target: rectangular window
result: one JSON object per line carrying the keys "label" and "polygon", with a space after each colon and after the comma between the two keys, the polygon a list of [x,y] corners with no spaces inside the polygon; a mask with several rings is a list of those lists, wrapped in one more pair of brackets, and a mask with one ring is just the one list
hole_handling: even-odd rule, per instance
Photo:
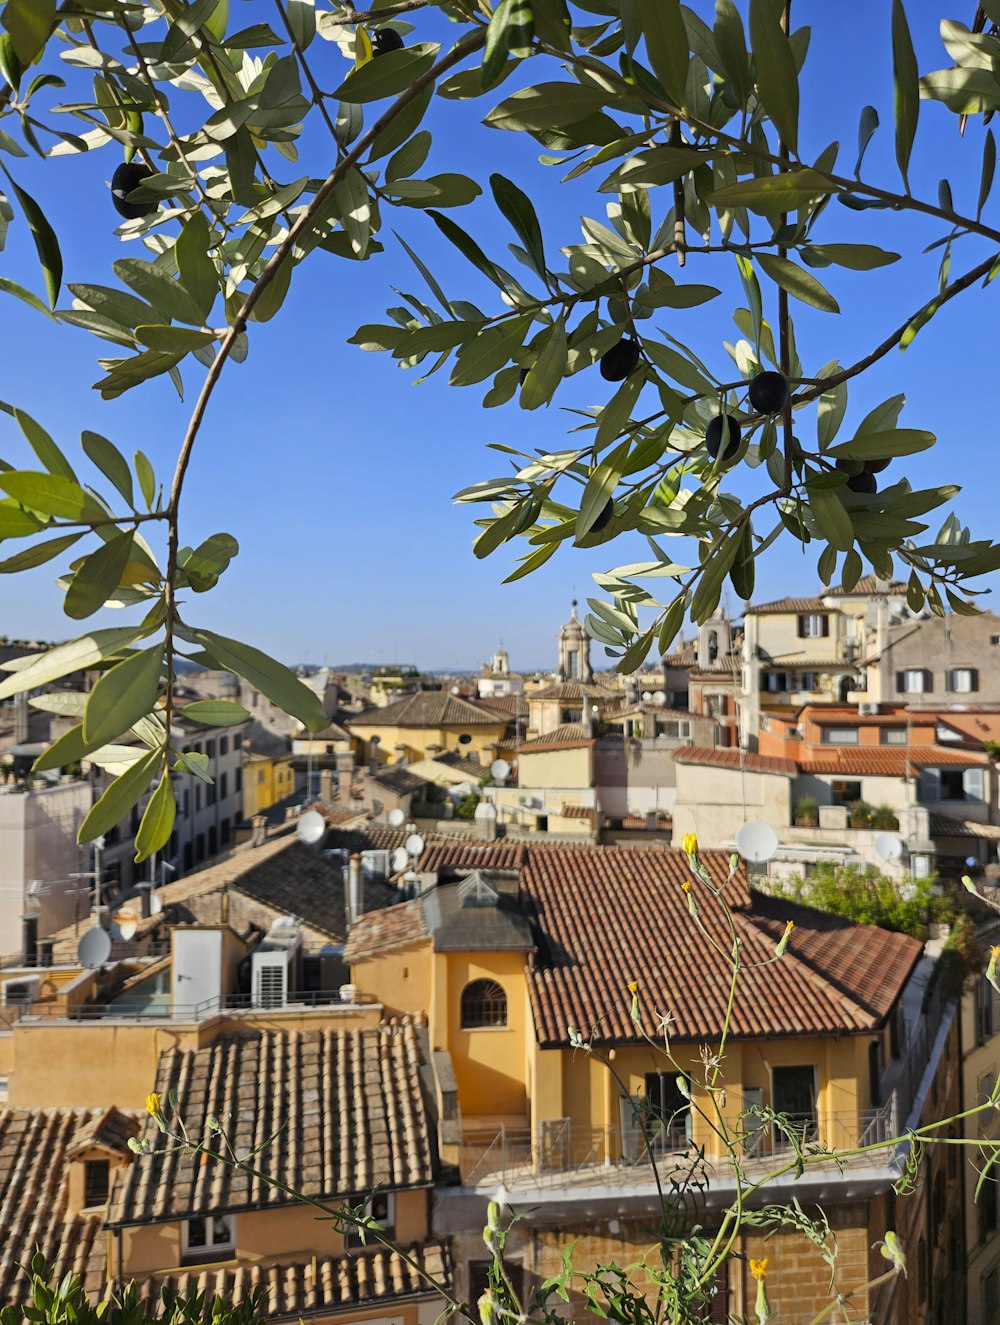
{"label": "rectangular window", "polygon": [[235,771],[235,791],[239,793],[242,789],[242,769],[238,767]]}
{"label": "rectangular window", "polygon": [[233,746],[234,750],[241,750],[243,739],[242,734],[236,734],[233,738]]}
{"label": "rectangular window", "polygon": [[946,674],[947,691],[954,693],[970,693],[978,690],[978,674],[975,668],[954,668],[948,670]]}
{"label": "rectangular window", "polygon": [[235,1220],[233,1216],[216,1214],[189,1218],[183,1225],[182,1248],[185,1260],[190,1261],[222,1259],[235,1248]]}
{"label": "rectangular window", "polygon": [[[776,1067],[772,1069],[772,1107],[775,1113],[784,1115],[795,1130],[801,1132],[806,1143],[815,1142],[818,1138],[818,1127],[816,1109],[816,1068],[811,1065]],[[775,1133],[775,1146],[784,1149],[792,1147],[789,1138],[776,1128]]]}
{"label": "rectangular window", "polygon": [[265,781],[266,777],[266,772],[262,770],[258,772],[257,781],[259,785],[263,785]]}
{"label": "rectangular window", "polygon": [[[984,797],[984,772],[982,768],[969,768],[963,769],[944,768],[937,770],[924,770],[924,775],[927,779],[928,789],[932,791],[935,780],[938,788],[937,798],[942,801],[971,802],[981,802]],[[936,777],[927,776],[936,774]]]}
{"label": "rectangular window", "polygon": [[841,745],[857,745],[859,741],[859,730],[855,727],[823,727],[821,740],[823,744]]}
{"label": "rectangular window", "polygon": [[195,810],[198,811],[201,809],[202,801],[202,789],[200,784],[195,786]]}
{"label": "rectangular window", "polygon": [[103,1205],[107,1202],[109,1187],[109,1160],[87,1160],[84,1166],[84,1206],[88,1208]]}
{"label": "rectangular window", "polygon": [[798,638],[814,638],[827,637],[829,633],[829,620],[827,616],[822,614],[806,614],[798,616]]}
{"label": "rectangular window", "polygon": [[820,689],[819,672],[808,671],[800,673],[799,678],[799,689],[803,691],[816,691]]}
{"label": "rectangular window", "polygon": [[861,800],[861,781],[833,780],[831,784],[831,803],[840,806],[848,806]]}
{"label": "rectangular window", "polygon": [[658,1150],[673,1150],[686,1148],[691,1134],[691,1116],[690,1101],[680,1090],[677,1083],[677,1074],[653,1072],[645,1074],[646,1126],[650,1132],[654,1147]]}
{"label": "rectangular window", "polygon": [[898,693],[927,693],[933,689],[933,679],[930,673],[925,669],[907,669],[896,673],[896,688]]}
{"label": "rectangular window", "polygon": [[787,674],[783,672],[769,672],[764,674],[764,688],[766,692],[772,693],[783,692],[788,689],[787,682]]}
{"label": "rectangular window", "polygon": [[219,739],[219,751],[220,757],[228,754],[229,750],[229,737],[224,736]]}
{"label": "rectangular window", "polygon": [[224,772],[220,774],[220,796],[224,801],[228,795],[228,774]]}
{"label": "rectangular window", "polygon": [[232,832],[231,827],[231,821],[228,817],[221,821],[220,828],[220,838],[222,847],[227,848],[231,843]]}
{"label": "rectangular window", "polygon": [[186,788],[183,792],[182,805],[182,817],[188,817],[190,814],[190,791]]}
{"label": "rectangular window", "polygon": [[214,739],[210,739],[205,742],[205,754],[210,759],[214,759],[215,757],[216,744]]}
{"label": "rectangular window", "polygon": [[217,799],[217,787],[214,782],[206,786],[206,804],[211,805],[215,804]]}
{"label": "rectangular window", "polygon": [[907,744],[907,728],[902,727],[883,727],[880,731],[880,744],[887,745],[903,746]]}

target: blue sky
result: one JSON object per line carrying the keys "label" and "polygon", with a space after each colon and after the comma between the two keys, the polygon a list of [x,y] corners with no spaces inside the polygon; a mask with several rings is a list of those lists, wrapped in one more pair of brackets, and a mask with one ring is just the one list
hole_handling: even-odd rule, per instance
{"label": "blue sky", "polygon": [[[444,371],[419,387],[385,355],[365,353],[345,343],[359,323],[383,321],[395,286],[425,296],[421,279],[390,234],[395,227],[428,262],[448,292],[496,311],[485,283],[415,209],[385,215],[387,252],[359,265],[318,254],[298,273],[279,317],[253,329],[249,361],[226,368],[194,456],[183,509],[185,542],[225,529],[240,539],[241,553],[215,592],[190,604],[189,619],[250,641],[287,661],[403,661],[436,668],[475,668],[503,638],[518,669],[553,666],[555,634],[572,598],[595,592],[590,574],[645,557],[645,541],[632,537],[594,551],[566,549],[524,582],[501,585],[523,544],[477,562],[471,551],[474,508],[451,504],[455,490],[504,471],[489,442],[559,447],[574,421],[561,407],[599,405],[611,392],[594,369],[565,385],[548,411],[482,410],[483,387],[449,389]],[[852,388],[848,424],[891,393],[906,392],[903,424],[937,432],[935,451],[895,466],[919,488],[946,481],[964,485],[953,509],[981,537],[996,533],[995,289],[991,286],[948,304],[904,355],[894,351]],[[83,427],[107,434],[127,453],[141,445],[166,481],[203,371],[192,361],[185,369],[186,403],[163,378],[110,403],[90,389],[101,373],[95,360],[115,349],[75,329],[56,326],[7,297],[2,397],[32,413],[71,452]],[[871,101],[883,121],[865,159],[864,178],[895,189],[888,0],[845,0],[839,4],[795,5],[795,21],[813,24],[813,36],[802,87],[802,154],[813,158],[833,137],[840,140],[842,174],[854,166],[859,111]],[[832,203],[820,225],[823,241],[874,241],[908,259],[876,273],[819,272],[842,306],[839,318],[794,304],[799,346],[808,374],[832,358],[853,362],[934,292],[938,255],[918,256],[942,231],[941,223],[888,212],[857,214]],[[606,196],[595,194],[597,175],[563,187],[559,170],[541,166],[533,139],[484,129],[478,122],[503,93],[474,102],[436,102],[429,120],[435,141],[426,171],[462,170],[483,184],[498,169],[535,197],[550,254],[580,239],[579,215],[603,218]],[[111,260],[145,251],[119,242],[106,185],[121,154],[113,146],[88,156],[7,162],[19,183],[34,193],[61,234],[66,280],[109,283]],[[934,200],[940,174],[948,174],[959,211],[975,211],[983,127],[975,120],[960,140],[952,114],[923,102],[911,178],[915,195]],[[668,314],[650,322],[687,341],[718,370],[728,362],[721,341],[736,339],[732,258],[692,258],[681,279],[720,285],[725,295],[702,309]],[[1,631],[11,636],[61,639],[71,633],[51,567],[3,581]],[[816,588],[815,554],[782,539],[758,568],[758,600]],[[906,3],[921,72],[949,64],[936,30],[942,9],[928,0]],[[485,198],[451,214],[501,261],[511,234]],[[0,273],[40,291],[35,253],[19,219],[0,258]],[[317,41],[311,49],[323,86],[335,86],[347,69],[335,47]],[[0,455],[28,464],[28,454],[13,423],[0,415]],[[953,275],[986,255],[980,241],[966,240],[955,253]],[[448,37],[449,25],[420,13],[413,16],[420,37]],[[252,0],[238,5],[241,26],[271,7]],[[312,138],[302,155],[321,174],[324,148]],[[726,484],[736,492],[755,492],[754,476],[740,474]],[[529,82],[554,76],[540,60],[525,67]],[[284,180],[305,172],[278,159],[273,169]],[[665,191],[653,200],[655,217],[669,206]],[[1000,185],[984,216],[998,215]],[[94,624],[120,623],[120,615],[105,613]],[[693,6],[706,17],[714,7],[700,0]]]}

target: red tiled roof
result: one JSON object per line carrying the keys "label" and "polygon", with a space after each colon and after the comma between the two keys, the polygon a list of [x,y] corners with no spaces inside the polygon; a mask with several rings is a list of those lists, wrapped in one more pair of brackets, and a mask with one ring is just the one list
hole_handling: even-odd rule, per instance
{"label": "red tiled roof", "polygon": [[923,767],[954,766],[967,767],[986,765],[985,756],[972,752],[946,749],[935,746],[887,747],[826,747],[821,752],[815,747],[800,758],[799,767],[803,773],[839,773],[905,777],[909,771]]}
{"label": "red tiled roof", "polygon": [[744,615],[772,613],[821,613],[828,610],[820,597],[788,597],[761,604],[753,604],[745,609]]}
{"label": "red tiled roof", "polygon": [[799,771],[794,760],[773,756],[763,756],[755,753],[745,752],[741,755],[739,749],[729,748],[698,747],[691,745],[676,747],[672,754],[674,762],[711,765],[756,772],[776,773],[793,776]]}
{"label": "red tiled roof", "polygon": [[582,805],[564,805],[559,812],[560,817],[567,818],[591,819],[594,814],[594,808]]}
{"label": "red tiled roof", "polygon": [[[673,1014],[672,1037],[685,1040],[717,1040],[724,1022],[730,979],[729,963],[709,946],[688,913],[687,897],[680,885],[690,877],[683,852],[613,848],[569,851],[551,848],[530,853],[521,886],[537,912],[538,947],[528,960],[529,991],[538,1040],[544,1048],[569,1044],[569,1025],[600,1043],[640,1042],[643,1037],[629,1015],[628,981],[637,980],[645,1030],[653,1030],[659,1013]],[[923,948],[915,939],[846,921],[751,892],[741,875],[727,886],[727,898],[742,942],[744,963],[730,1027],[734,1039],[836,1034],[874,1030],[888,1015]],[[726,950],[731,941],[721,906],[703,886],[694,885],[701,922]],[[769,961],[788,917],[796,922],[785,956],[756,973],[753,965]],[[718,887],[728,872],[728,854],[708,851],[703,858]]]}
{"label": "red tiled roof", "polygon": [[512,717],[527,713],[527,700],[525,694],[511,694],[484,696],[478,697],[475,702],[480,706]]}
{"label": "red tiled roof", "polygon": [[345,962],[351,963],[366,955],[422,941],[429,937],[425,923],[422,902],[418,897],[408,901],[365,914],[352,926],[343,954]]}
{"label": "red tiled roof", "polygon": [[[433,1169],[432,1136],[420,1084],[422,1056],[415,1025],[407,1021],[367,1029],[276,1032],[221,1037],[201,1049],[167,1049],[160,1057],[156,1089],[165,1099],[176,1088],[179,1112],[191,1137],[212,1139],[206,1119],[219,1119],[235,1149],[246,1154],[258,1146],[254,1164],[264,1173],[316,1199],[351,1197],[378,1187],[391,1190],[430,1185]],[[247,1172],[207,1158],[196,1164],[189,1153],[164,1140],[154,1119],[147,1118],[143,1137],[153,1152],[125,1170],[113,1189],[107,1219],[109,1227],[176,1220],[208,1209],[220,1212],[287,1204],[290,1197]],[[280,1141],[267,1142],[280,1128]]]}
{"label": "red tiled roof", "polygon": [[553,749],[583,747],[593,744],[595,738],[588,733],[580,723],[565,723],[547,732],[521,742],[520,751],[529,754],[543,753]]}
{"label": "red tiled roof", "polygon": [[350,728],[379,727],[416,727],[466,726],[501,723],[501,717],[495,712],[488,711],[480,703],[441,691],[428,691],[404,697],[383,708],[370,708],[356,715],[344,715]]}
{"label": "red tiled roof", "polygon": [[236,1306],[244,1302],[256,1288],[261,1294],[261,1318],[268,1320],[300,1320],[303,1316],[373,1309],[379,1305],[388,1310],[395,1301],[435,1293],[427,1278],[450,1286],[451,1266],[447,1243],[426,1243],[403,1247],[416,1265],[405,1262],[398,1253],[376,1246],[337,1255],[325,1255],[270,1264],[198,1267],[146,1278],[138,1285],[140,1301],[149,1309],[161,1307],[160,1292],[165,1287],[176,1294],[201,1293]]}

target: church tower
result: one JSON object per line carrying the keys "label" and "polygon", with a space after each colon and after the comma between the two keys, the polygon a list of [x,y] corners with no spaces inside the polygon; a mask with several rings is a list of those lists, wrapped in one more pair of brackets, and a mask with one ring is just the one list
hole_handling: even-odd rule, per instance
{"label": "church tower", "polygon": [[577,616],[577,602],[573,599],[570,619],[560,629],[558,637],[558,662],[556,677],[558,682],[577,681],[589,684],[593,681],[593,673],[590,661],[590,640]]}

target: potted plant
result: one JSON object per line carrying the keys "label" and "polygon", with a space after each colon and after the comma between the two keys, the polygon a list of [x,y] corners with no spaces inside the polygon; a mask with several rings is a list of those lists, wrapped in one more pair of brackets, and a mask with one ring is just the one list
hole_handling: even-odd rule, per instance
{"label": "potted plant", "polygon": [[811,797],[802,797],[794,804],[793,819],[795,826],[808,827],[817,827],[819,822],[819,808],[818,801]]}
{"label": "potted plant", "polygon": [[883,831],[899,831],[899,821],[895,812],[890,806],[883,804],[875,808],[871,817],[871,827]]}
{"label": "potted plant", "polygon": [[869,828],[873,825],[874,813],[871,806],[862,800],[858,800],[849,806],[848,820],[850,828],[859,829]]}

